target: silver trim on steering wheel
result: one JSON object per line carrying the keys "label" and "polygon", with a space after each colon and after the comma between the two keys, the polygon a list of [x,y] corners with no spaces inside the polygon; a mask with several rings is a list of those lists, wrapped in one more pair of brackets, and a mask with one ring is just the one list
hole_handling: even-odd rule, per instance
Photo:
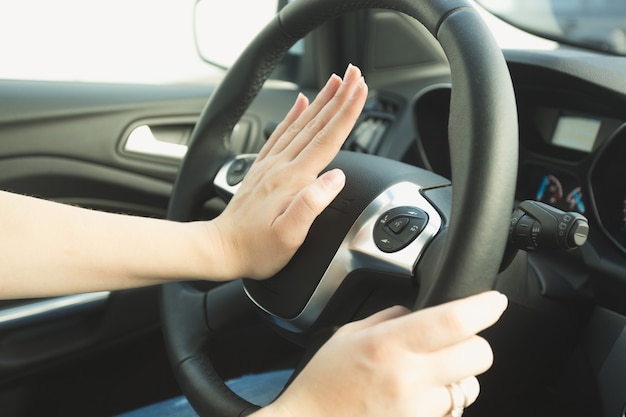
{"label": "silver trim on steering wheel", "polygon": [[[421,193],[422,187],[414,183],[402,182],[390,187],[371,202],[360,215],[347,234],[312,295],[300,314],[293,318],[280,317],[267,310],[256,302],[246,288],[245,291],[251,301],[269,317],[276,325],[290,332],[301,333],[310,327],[319,317],[336,291],[351,272],[361,269],[369,269],[392,274],[404,275],[411,279],[416,265],[427,246],[441,228],[442,220],[439,213]],[[393,253],[384,253],[376,245],[373,237],[374,229],[380,217],[392,209],[405,206],[417,207],[428,214],[428,222],[419,236],[405,248]]]}
{"label": "silver trim on steering wheel", "polygon": [[231,198],[236,192],[239,188],[242,182],[240,181],[233,185],[229,185],[228,176],[229,171],[236,161],[240,160],[244,160],[253,161],[259,154],[250,154],[240,154],[235,157],[222,166],[222,167],[218,172],[214,180],[214,187],[222,192],[219,194]]}

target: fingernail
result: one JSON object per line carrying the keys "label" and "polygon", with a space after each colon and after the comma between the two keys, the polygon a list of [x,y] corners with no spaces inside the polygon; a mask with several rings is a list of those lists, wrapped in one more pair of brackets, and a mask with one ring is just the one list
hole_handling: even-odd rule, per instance
{"label": "fingernail", "polygon": [[327,81],[327,82],[323,88],[323,89],[327,89],[334,79],[338,78],[340,79],[334,72],[329,78]]}
{"label": "fingernail", "polygon": [[346,82],[349,81],[352,77],[355,71],[354,70],[355,66],[350,63],[347,67],[346,71],[345,71],[343,79],[345,83]]}
{"label": "fingernail", "polygon": [[365,80],[363,76],[361,76],[357,86],[357,90],[365,86],[366,85]]}
{"label": "fingernail", "polygon": [[327,188],[334,191],[343,187],[345,183],[345,174],[339,169],[334,169],[327,172],[321,177],[322,181]]}
{"label": "fingernail", "polygon": [[294,106],[296,106],[299,101],[304,100],[308,100],[306,96],[301,92],[299,92],[297,96],[295,101]]}

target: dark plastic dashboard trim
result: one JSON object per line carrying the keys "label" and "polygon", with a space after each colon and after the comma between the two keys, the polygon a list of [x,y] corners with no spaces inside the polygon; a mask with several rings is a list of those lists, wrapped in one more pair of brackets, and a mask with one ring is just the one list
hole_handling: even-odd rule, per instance
{"label": "dark plastic dashboard trim", "polygon": [[105,306],[112,292],[106,291],[102,292],[88,293],[48,299],[0,310],[0,332],[10,329],[36,323],[68,316],[74,314],[80,314],[89,311],[93,311]]}

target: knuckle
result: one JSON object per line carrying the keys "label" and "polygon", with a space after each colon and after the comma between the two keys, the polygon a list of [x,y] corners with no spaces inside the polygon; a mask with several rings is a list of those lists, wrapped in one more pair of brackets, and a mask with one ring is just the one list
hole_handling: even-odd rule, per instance
{"label": "knuckle", "polygon": [[404,316],[411,313],[411,310],[405,306],[401,305],[393,305],[395,306],[388,307],[386,310],[391,317],[399,317]]}
{"label": "knuckle", "polygon": [[317,214],[319,210],[316,198],[315,190],[310,187],[306,187],[301,193],[299,197],[301,203],[301,207],[309,214]]}
{"label": "knuckle", "polygon": [[355,327],[354,323],[348,323],[344,325],[343,325],[336,330],[333,334],[333,337],[339,337],[352,333],[353,329],[353,327]]}
{"label": "knuckle", "polygon": [[374,331],[365,339],[364,346],[364,353],[366,358],[371,362],[375,364],[382,364],[391,359],[397,356],[395,351],[390,343],[386,343],[385,338],[376,331]]}
{"label": "knuckle", "polygon": [[325,127],[319,130],[316,134],[314,140],[314,142],[320,144],[324,144],[330,141],[331,137],[329,130]]}
{"label": "knuckle", "polygon": [[358,322],[350,322],[341,326],[334,332],[334,336],[339,337],[348,335],[357,331],[359,327]]}
{"label": "knuckle", "polygon": [[385,381],[386,393],[385,393],[387,398],[395,402],[402,399],[406,397],[408,392],[409,382],[404,378],[402,373],[393,373],[388,375],[388,377]]}
{"label": "knuckle", "polygon": [[294,121],[286,130],[286,132],[284,136],[290,137],[294,137],[299,133],[302,131],[303,127],[301,124],[296,121]]}
{"label": "knuckle", "polygon": [[308,133],[315,135],[324,128],[325,124],[325,122],[320,119],[321,118],[316,117],[309,122],[305,128]]}
{"label": "knuckle", "polygon": [[464,317],[461,313],[458,308],[449,308],[441,317],[441,324],[447,329],[451,332],[456,333],[465,333],[467,326]]}

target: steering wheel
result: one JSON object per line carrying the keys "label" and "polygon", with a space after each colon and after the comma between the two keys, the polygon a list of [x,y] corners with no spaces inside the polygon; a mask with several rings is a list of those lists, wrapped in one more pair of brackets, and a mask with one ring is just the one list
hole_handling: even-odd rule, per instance
{"label": "steering wheel", "polygon": [[[257,311],[282,334],[306,344],[309,336],[320,328],[337,325],[370,312],[362,306],[381,306],[399,302],[410,303],[414,310],[493,288],[506,244],[516,182],[518,153],[517,113],[511,81],[502,53],[476,11],[466,0],[298,0],[285,7],[251,43],[212,94],[194,130],[188,152],[182,164],[171,197],[167,218],[178,221],[194,220],[205,202],[220,192],[234,193],[240,176],[254,156],[231,154],[223,141],[255,97],[279,60],[295,42],[319,25],[346,13],[368,8],[384,8],[402,12],[423,24],[439,41],[450,63],[452,83],[449,132],[453,191],[448,180],[412,166],[373,156],[341,151],[329,168],[340,167],[347,176],[346,186],[334,202],[315,221],[306,240],[289,264],[273,278],[260,282],[245,280],[204,292],[184,283],[163,285],[161,304],[165,339],[179,385],[199,415],[240,416],[253,412],[257,408],[231,392],[216,373],[207,352],[222,327],[236,322],[243,315],[232,306],[242,304]],[[394,294],[414,294],[410,299],[385,295],[377,299],[378,288],[395,287]],[[207,313],[208,307],[225,313]]]}

